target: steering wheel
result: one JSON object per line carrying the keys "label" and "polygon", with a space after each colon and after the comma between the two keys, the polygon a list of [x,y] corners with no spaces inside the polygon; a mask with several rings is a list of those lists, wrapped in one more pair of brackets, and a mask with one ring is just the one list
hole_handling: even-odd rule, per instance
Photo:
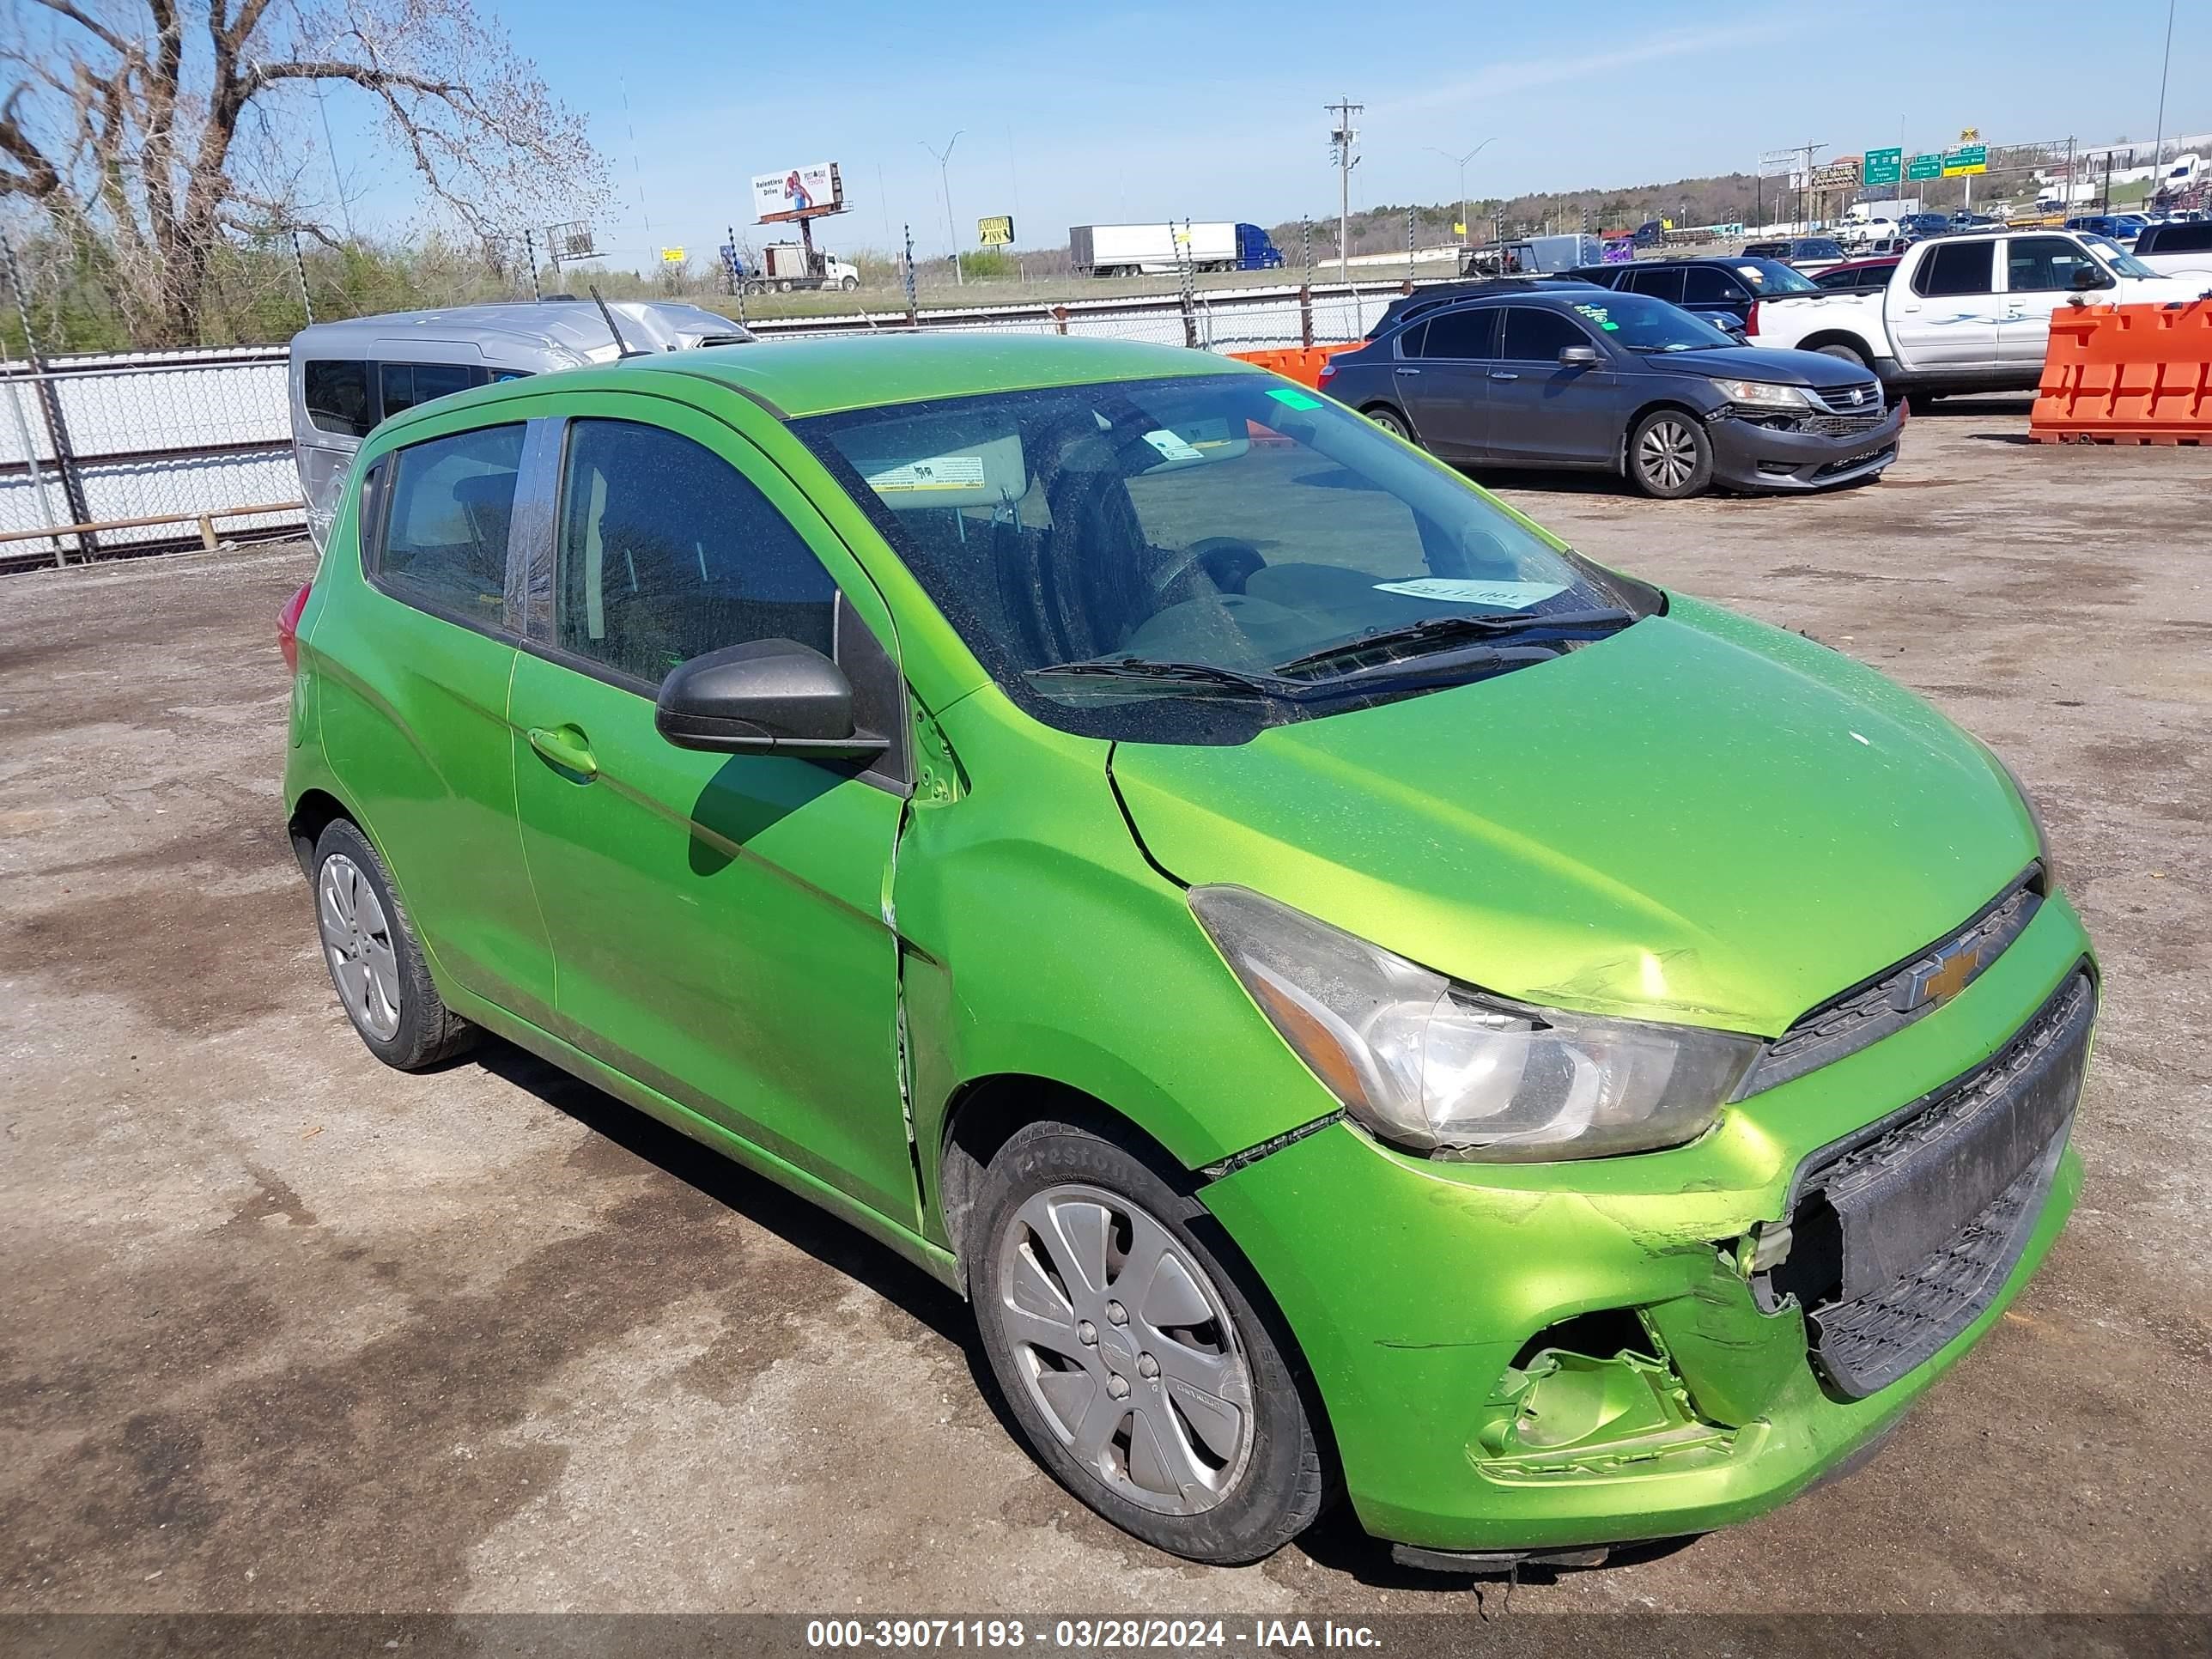
{"label": "steering wheel", "polygon": [[1165,596],[1196,571],[1202,570],[1218,591],[1242,594],[1251,574],[1265,568],[1266,561],[1252,544],[1234,537],[1209,537],[1191,544],[1169,570],[1155,580],[1155,591]]}

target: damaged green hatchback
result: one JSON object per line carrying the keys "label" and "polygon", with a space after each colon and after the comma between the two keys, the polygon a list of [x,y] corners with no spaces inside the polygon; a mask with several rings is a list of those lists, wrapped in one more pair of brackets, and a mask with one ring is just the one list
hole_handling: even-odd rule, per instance
{"label": "damaged green hatchback", "polygon": [[2096,969],[2025,797],[1994,756],[1917,700],[1844,655],[1595,564],[1367,421],[1269,374],[1198,353],[1043,338],[890,337],[684,353],[493,386],[411,409],[365,441],[298,628],[286,802],[339,1000],[377,1055],[420,1067],[495,1031],[819,1201],[967,1294],[1013,1419],[1067,1489],[1139,1537],[1198,1560],[1252,1560],[1298,1534],[1336,1491],[1407,1560],[1461,1568],[1709,1528],[1766,1510],[1864,1452],[1992,1321],[2051,1246],[2080,1185],[2069,1136],[2096,1012]]}

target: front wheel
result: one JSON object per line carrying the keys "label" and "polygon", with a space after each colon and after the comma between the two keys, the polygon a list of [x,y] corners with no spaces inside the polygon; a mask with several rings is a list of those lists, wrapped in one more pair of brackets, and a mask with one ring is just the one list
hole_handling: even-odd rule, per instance
{"label": "front wheel", "polygon": [[1832,343],[1816,349],[1819,354],[1827,356],[1850,362],[1862,368],[1870,369],[1871,366],[1858,350],[1850,346],[1838,343]]}
{"label": "front wheel", "polygon": [[860,285],[859,280],[856,276],[848,276],[842,279],[839,285],[843,291],[849,292],[856,290]]}
{"label": "front wheel", "polygon": [[1627,447],[1628,469],[1632,480],[1645,495],[1660,499],[1682,499],[1700,494],[1710,486],[1713,465],[1711,441],[1701,422],[1683,411],[1663,409],[1644,417],[1632,433]]}
{"label": "front wheel", "polygon": [[1155,1547],[1196,1561],[1227,1565],[1261,1559],[1297,1535],[1318,1515],[1324,1489],[1317,1440],[1282,1352],[1234,1274],[1190,1225],[1206,1212],[1132,1150],[1071,1124],[1043,1121],[1021,1129],[991,1161],[974,1214],[969,1271],[978,1326],[996,1379],[1033,1452],[1062,1485],[1108,1520]]}

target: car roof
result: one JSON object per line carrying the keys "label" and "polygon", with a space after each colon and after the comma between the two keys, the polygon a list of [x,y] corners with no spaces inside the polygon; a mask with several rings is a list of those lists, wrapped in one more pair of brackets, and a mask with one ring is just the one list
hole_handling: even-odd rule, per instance
{"label": "car roof", "polygon": [[789,420],[847,410],[1000,392],[1121,380],[1265,373],[1255,366],[1205,351],[1128,342],[982,332],[925,334],[887,331],[862,337],[786,341],[634,356],[618,362],[461,392],[419,407],[444,413],[471,403],[495,403],[514,396],[621,386],[635,374],[681,375],[726,386]]}
{"label": "car roof", "polygon": [[[526,357],[550,366],[582,364],[610,359],[618,350],[600,307],[591,301],[564,296],[550,301],[497,302],[372,315],[310,325],[292,337],[291,356],[364,355],[411,339],[489,346],[519,362]],[[660,349],[689,345],[701,337],[750,340],[750,333],[738,323],[696,306],[680,302],[612,301],[606,303],[629,347]]]}

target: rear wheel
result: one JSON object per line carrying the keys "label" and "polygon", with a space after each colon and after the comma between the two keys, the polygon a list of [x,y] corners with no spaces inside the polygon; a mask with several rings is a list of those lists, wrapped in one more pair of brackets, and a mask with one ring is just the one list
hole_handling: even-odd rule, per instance
{"label": "rear wheel", "polygon": [[1044,1121],[1019,1130],[991,1161],[978,1199],[968,1254],[976,1318],[995,1376],[1034,1453],[1061,1484],[1107,1519],[1154,1546],[1194,1560],[1230,1565],[1260,1559],[1298,1534],[1321,1510],[1323,1472],[1316,1437],[1281,1350],[1233,1273],[1190,1225],[1206,1212],[1133,1151],[1071,1124]]}
{"label": "rear wheel", "polygon": [[1396,410],[1387,405],[1376,405],[1363,411],[1370,420],[1392,435],[1409,442],[1419,443],[1405,417]]}
{"label": "rear wheel", "polygon": [[1711,483],[1713,461],[1711,442],[1701,422],[1684,411],[1662,409],[1643,418],[1630,435],[1626,457],[1631,480],[1646,495],[1661,499],[1680,499],[1701,494]]}
{"label": "rear wheel", "polygon": [[362,1041],[379,1059],[399,1070],[416,1070],[434,1065],[472,1047],[478,1028],[446,1008],[431,980],[425,957],[380,854],[356,825],[341,817],[325,829],[316,845],[313,868],[318,926],[324,957],[339,1001]]}

